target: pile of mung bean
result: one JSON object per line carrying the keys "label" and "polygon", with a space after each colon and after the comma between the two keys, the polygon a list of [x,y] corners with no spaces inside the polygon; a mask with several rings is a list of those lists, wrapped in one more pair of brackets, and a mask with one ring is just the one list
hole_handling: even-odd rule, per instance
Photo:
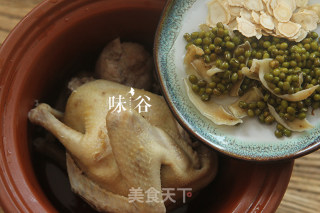
{"label": "pile of mung bean", "polygon": [[[320,48],[318,34],[314,32],[309,33],[305,39],[298,43],[290,41],[286,39],[269,36],[264,36],[260,39],[244,37],[241,33],[234,31],[232,36],[222,23],[218,23],[216,27],[210,29],[210,31],[202,31],[184,34],[184,37],[187,42],[186,48],[193,44],[203,49],[204,53],[202,57],[207,64],[211,64],[225,71],[212,75],[210,83],[193,75],[188,76],[192,86],[192,90],[200,96],[203,101],[209,101],[211,97],[226,95],[229,93],[234,84],[244,78],[239,91],[240,96],[254,86],[258,87],[263,92],[263,100],[251,103],[240,102],[239,106],[247,111],[248,116],[258,118],[260,122],[267,124],[273,124],[275,120],[268,110],[267,104],[272,105],[283,119],[290,121],[297,119],[305,119],[310,107],[314,110],[320,107],[320,87],[310,96],[303,101],[293,102],[287,101],[276,96],[263,87],[259,81],[253,80],[244,76],[241,71],[243,67],[251,67],[253,59],[262,59],[271,58],[270,67],[272,68],[270,73],[265,74],[264,78],[275,95],[292,94],[311,87],[320,83]],[[278,123],[275,133],[275,137],[291,136],[291,131],[287,129]],[[247,50],[238,46],[247,41],[251,44],[252,50]]]}

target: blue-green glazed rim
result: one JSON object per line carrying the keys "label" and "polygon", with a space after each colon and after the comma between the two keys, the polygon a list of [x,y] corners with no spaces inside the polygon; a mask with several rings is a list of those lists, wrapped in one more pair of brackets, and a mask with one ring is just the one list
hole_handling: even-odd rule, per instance
{"label": "blue-green glazed rim", "polygon": [[201,119],[202,116],[196,111],[194,106],[190,102],[183,94],[183,89],[182,84],[177,83],[182,80],[178,78],[176,73],[173,52],[170,51],[178,35],[185,12],[192,7],[196,0],[168,0],[165,7],[156,32],[154,46],[154,52],[157,75],[162,89],[163,94],[171,110],[181,125],[198,139],[218,151],[235,158],[254,161],[271,161],[291,159],[303,156],[320,148],[319,138],[320,136],[320,127],[319,125],[300,137],[276,143],[243,143],[230,136],[219,135],[219,131],[206,119]]}

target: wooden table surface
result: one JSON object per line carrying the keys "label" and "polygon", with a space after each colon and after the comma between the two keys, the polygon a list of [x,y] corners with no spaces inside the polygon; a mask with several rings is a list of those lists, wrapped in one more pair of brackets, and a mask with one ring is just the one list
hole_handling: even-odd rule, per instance
{"label": "wooden table surface", "polygon": [[[320,150],[318,151],[296,160],[295,163],[293,173],[286,193],[276,213],[316,213],[320,212]],[[0,45],[1,45],[9,33],[18,22],[37,4],[42,0],[0,0]],[[2,212],[0,207],[0,213]]]}

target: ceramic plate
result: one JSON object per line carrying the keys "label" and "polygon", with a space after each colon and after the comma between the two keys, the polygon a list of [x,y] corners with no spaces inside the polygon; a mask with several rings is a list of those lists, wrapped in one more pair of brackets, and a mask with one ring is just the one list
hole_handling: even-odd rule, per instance
{"label": "ceramic plate", "polygon": [[[308,120],[314,125],[313,129],[300,133],[294,133],[291,137],[279,139],[274,136],[275,124],[271,126],[260,124],[257,119],[253,119],[245,118],[243,124],[239,126],[220,126],[216,125],[200,114],[200,113],[188,99],[183,81],[186,76],[183,63],[183,59],[186,52],[185,47],[186,43],[183,37],[184,33],[188,32],[199,31],[198,26],[206,21],[207,13],[207,7],[206,3],[210,0],[168,0],[166,7],[167,10],[163,13],[158,29],[155,41],[155,53],[158,76],[166,99],[177,118],[183,126],[191,132],[199,139],[203,141],[215,149],[231,156],[248,160],[277,160],[297,157],[306,154],[319,148],[319,143],[320,121],[319,123],[320,114],[319,110],[315,111],[313,115],[308,115]],[[309,4],[314,4],[317,0],[311,0]],[[317,33],[320,32],[318,27]]]}

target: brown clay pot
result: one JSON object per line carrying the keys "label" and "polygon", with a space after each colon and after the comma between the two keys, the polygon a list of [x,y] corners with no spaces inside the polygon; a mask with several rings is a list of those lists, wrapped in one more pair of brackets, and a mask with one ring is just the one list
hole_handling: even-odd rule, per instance
{"label": "brown clay pot", "polygon": [[[31,140],[33,136],[27,117],[28,112],[34,105],[35,100],[51,103],[56,99],[59,89],[68,78],[83,68],[84,64],[92,64],[103,47],[112,39],[119,36],[124,40],[142,43],[152,52],[153,38],[165,1],[160,0],[46,0],[25,17],[12,32],[4,43],[0,50],[0,112],[1,116],[0,125],[0,204],[6,212],[59,212],[48,199],[48,196],[41,187],[36,177],[37,171],[32,163]],[[258,164],[238,161],[221,156],[219,173],[217,179],[196,199],[190,205],[189,212],[240,212],[244,211],[253,212],[273,212],[279,204],[285,191],[290,178],[293,161],[274,164]]]}

